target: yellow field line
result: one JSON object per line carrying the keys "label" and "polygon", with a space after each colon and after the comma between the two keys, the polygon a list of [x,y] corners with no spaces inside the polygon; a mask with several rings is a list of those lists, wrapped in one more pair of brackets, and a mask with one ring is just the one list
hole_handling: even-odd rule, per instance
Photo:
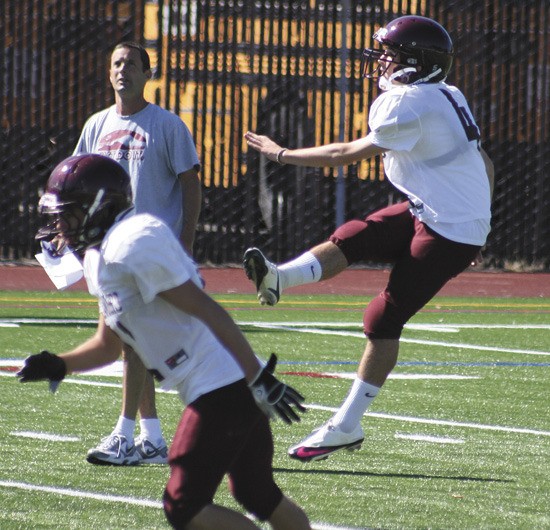
{"label": "yellow field line", "polygon": [[[550,301],[532,302],[515,302],[511,301],[501,302],[493,300],[470,302],[457,300],[457,301],[436,300],[429,303],[425,308],[443,308],[447,307],[456,308],[499,308],[550,309]],[[365,306],[369,297],[365,297],[365,299],[357,300],[334,301],[324,300],[322,302],[318,300],[286,300],[277,309],[284,309],[284,307],[317,307],[322,306],[335,307],[339,306],[347,308],[361,308]],[[73,304],[77,303],[94,305],[98,303],[93,297],[85,298],[61,298],[29,297],[17,297],[0,297],[0,303],[4,302],[11,303],[37,303],[60,304]],[[214,295],[217,301],[225,305],[244,305],[256,308],[258,307],[256,300],[240,299],[217,297]]]}
{"label": "yellow field line", "polygon": [[19,298],[15,297],[11,298],[0,298],[0,304],[1,302],[34,303],[49,303],[53,304],[68,303],[90,303],[97,304],[97,300],[94,298],[85,299],[65,298]]}

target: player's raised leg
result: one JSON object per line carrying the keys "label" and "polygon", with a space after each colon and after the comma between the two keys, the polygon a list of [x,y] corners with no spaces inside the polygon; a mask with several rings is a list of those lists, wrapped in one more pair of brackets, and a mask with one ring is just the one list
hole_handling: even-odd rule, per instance
{"label": "player's raised leg", "polygon": [[281,265],[277,265],[269,261],[259,249],[253,247],[248,249],[243,256],[243,265],[248,278],[255,283],[259,301],[263,305],[275,305],[279,300],[283,290],[295,286],[313,283],[333,277],[348,266],[348,262],[338,246],[331,242],[327,241],[315,247],[292,260]]}

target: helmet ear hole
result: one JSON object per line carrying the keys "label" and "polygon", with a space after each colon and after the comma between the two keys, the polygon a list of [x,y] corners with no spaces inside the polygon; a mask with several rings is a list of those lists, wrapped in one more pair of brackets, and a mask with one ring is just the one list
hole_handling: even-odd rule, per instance
{"label": "helmet ear hole", "polygon": [[100,242],[105,234],[114,222],[114,220],[120,211],[114,209],[112,204],[106,201],[93,211],[89,208],[88,213],[82,224],[82,229],[85,241],[94,242]]}

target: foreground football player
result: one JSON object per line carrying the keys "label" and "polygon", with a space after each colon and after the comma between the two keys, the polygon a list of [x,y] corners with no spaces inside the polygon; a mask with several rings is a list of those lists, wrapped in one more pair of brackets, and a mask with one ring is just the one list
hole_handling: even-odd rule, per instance
{"label": "foreground football player", "polygon": [[278,416],[288,423],[300,420],[298,413],[304,411],[302,395],[273,377],[276,360],[274,355],[264,367],[228,313],[202,290],[202,282],[195,265],[167,225],[150,214],[132,215],[128,174],[115,160],[99,155],[80,155],[67,158],[53,170],[39,204],[40,212],[48,216],[49,222],[38,231],[37,239],[54,241],[58,250],[68,245],[82,256],[86,280],[90,293],[99,298],[100,316],[96,334],[70,352],[58,356],[46,351],[29,357],[17,375],[22,382],[48,380],[54,388],[68,373],[86,371],[112,362],[120,355],[122,342],[130,344],[165,389],[175,388],[186,406],[169,452],[170,477],[164,493],[164,510],[173,528],[226,530],[259,528],[250,519],[235,511],[213,504],[213,497],[224,475],[228,473],[232,494],[246,510],[278,530],[305,530],[310,528],[307,515],[284,495],[274,481],[272,468],[273,442],[268,417]]}
{"label": "foreground football player", "polygon": [[354,263],[364,261],[388,262],[393,264],[387,288],[366,307],[363,321],[367,342],[353,385],[345,401],[329,421],[289,450],[289,456],[304,461],[321,460],[338,450],[359,448],[364,438],[361,419],[397,362],[400,337],[404,324],[428,302],[449,280],[477,261],[490,229],[493,165],[480,145],[480,133],[463,95],[457,88],[444,82],[452,64],[453,44],[447,31],[434,20],[418,16],[403,16],[393,21],[373,35],[381,48],[364,50],[364,77],[377,80],[382,93],[372,105],[369,115],[370,134],[354,141],[300,149],[285,149],[265,136],[248,132],[245,136],[249,146],[278,163],[315,167],[348,165],[382,154],[385,172],[391,183],[408,197],[408,201],[383,208],[362,219],[350,221],[337,228],[328,240],[290,262],[277,266],[266,259],[259,249],[249,248],[244,255],[244,267],[249,278],[254,281],[262,304],[273,305],[278,302],[283,289],[330,278]]}

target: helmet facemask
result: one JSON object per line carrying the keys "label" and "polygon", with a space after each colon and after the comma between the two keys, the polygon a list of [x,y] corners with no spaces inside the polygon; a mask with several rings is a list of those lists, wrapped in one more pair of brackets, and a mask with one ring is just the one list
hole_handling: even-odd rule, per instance
{"label": "helmet facemask", "polygon": [[[363,77],[377,81],[382,90],[388,90],[392,85],[394,81],[401,84],[411,84],[411,78],[418,77],[417,59],[413,56],[394,49],[388,46],[386,49],[374,49],[368,48],[363,51],[362,68]],[[396,67],[390,76],[386,77],[385,74],[392,65]]]}
{"label": "helmet facemask", "polygon": [[72,212],[75,207],[74,202],[61,202],[56,194],[50,193],[46,193],[39,199],[38,210],[39,213],[45,220],[35,236],[35,239],[41,242],[43,248],[48,251],[51,256],[60,256],[68,245],[74,249],[73,242],[77,240],[78,224],[73,220],[79,218]]}

